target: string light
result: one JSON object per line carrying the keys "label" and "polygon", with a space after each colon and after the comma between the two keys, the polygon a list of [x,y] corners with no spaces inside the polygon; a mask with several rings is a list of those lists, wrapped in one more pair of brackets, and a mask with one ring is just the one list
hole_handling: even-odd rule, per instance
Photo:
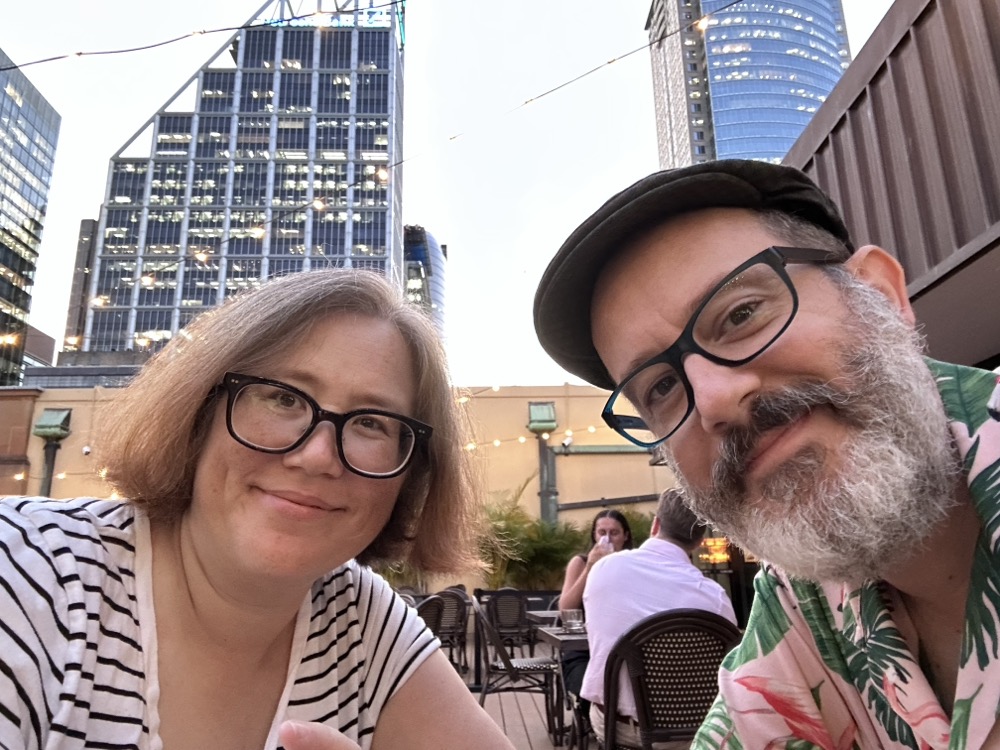
{"label": "string light", "polygon": [[[739,4],[745,0],[734,0],[710,13],[706,14],[660,36],[644,45],[609,60],[540,94],[529,98],[516,107],[499,116],[506,116],[583,79],[617,62],[647,49],[686,30],[706,31],[711,15],[721,13]],[[224,32],[238,31],[256,27],[253,22],[239,26],[197,31],[165,41],[139,47],[125,49],[90,52],[80,52],[41,59],[26,63],[0,66],[0,72],[17,69],[73,57],[120,54],[151,49],[175,43],[191,37]],[[389,171],[416,157],[408,157],[378,169],[377,175],[380,180],[387,181]],[[283,23],[327,15],[336,15],[338,11],[317,11],[313,13],[281,19]],[[401,4],[405,4],[405,0],[391,0],[381,5],[372,5],[371,9],[389,8]],[[459,133],[447,137],[446,142],[455,141],[466,133]],[[484,121],[494,125],[499,117],[494,115]],[[273,22],[267,21],[256,26],[267,26]]]}
{"label": "string light", "polygon": [[[31,61],[26,63],[0,66],[0,72],[24,68],[48,62],[74,57],[123,54],[151,49],[169,45],[187,38],[223,32],[232,32],[262,26],[272,25],[273,21],[266,21],[260,24],[249,23],[238,26],[196,31],[171,39],[143,46],[123,49],[88,52],[79,52]],[[560,90],[622,59],[629,57],[687,29],[696,28],[705,32],[711,13],[666,33],[644,45],[605,62],[536,96],[529,98],[505,114],[507,115]],[[282,212],[277,216],[250,230],[250,236],[259,240],[266,236],[267,225],[291,212],[308,207],[318,211],[325,210],[328,204],[318,197],[306,205]],[[375,175],[382,183],[387,181],[391,170],[414,158],[410,157],[377,169]],[[339,11],[318,11],[312,13],[280,19],[283,23],[303,19],[338,15]],[[147,272],[140,277],[140,282],[145,289],[156,285],[155,274]],[[402,3],[406,0],[391,0],[380,5],[372,5],[371,9],[388,8]],[[102,307],[110,301],[106,296],[99,296],[89,303],[94,307]],[[158,268],[159,273],[181,266],[182,259]],[[192,257],[204,264],[210,256],[199,250]],[[713,12],[720,13],[738,4],[743,0],[734,0]],[[218,248],[223,247],[233,236],[222,239]],[[489,122],[495,122],[497,118],[492,116]],[[456,135],[447,139],[455,141]],[[498,391],[498,387],[494,385],[493,390]]]}
{"label": "string light", "polygon": [[[41,64],[75,57],[79,58],[91,56],[107,56],[148,50],[170,45],[189,38],[224,32],[231,32],[254,28],[255,24],[251,22],[240,26],[224,27],[208,30],[197,30],[171,39],[137,47],[87,52],[81,51],[41,59],[20,64],[14,64],[7,66],[0,66],[0,72],[28,67]],[[326,16],[339,15],[340,11],[317,11],[309,14],[285,17],[277,20],[285,23]],[[390,0],[380,5],[371,5],[368,9],[377,9],[388,8],[405,3],[405,0]],[[275,21],[269,20],[255,26],[271,26]]]}

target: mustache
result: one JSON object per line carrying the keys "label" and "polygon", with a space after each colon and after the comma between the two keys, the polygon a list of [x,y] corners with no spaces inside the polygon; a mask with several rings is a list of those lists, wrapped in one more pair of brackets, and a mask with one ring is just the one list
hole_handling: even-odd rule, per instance
{"label": "mustache", "polygon": [[845,421],[851,424],[860,424],[863,420],[851,412],[852,396],[826,382],[806,382],[784,387],[774,391],[756,396],[752,404],[747,424],[733,427],[724,438],[720,448],[720,455],[713,468],[713,480],[717,487],[743,490],[742,476],[748,462],[762,435],[770,430],[790,424],[817,407],[828,406]]}

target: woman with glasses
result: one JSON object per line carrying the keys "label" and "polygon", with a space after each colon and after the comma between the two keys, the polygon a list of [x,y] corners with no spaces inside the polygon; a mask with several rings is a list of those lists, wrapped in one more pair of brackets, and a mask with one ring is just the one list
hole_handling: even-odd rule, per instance
{"label": "woman with glasses", "polygon": [[198,318],[147,364],[101,419],[101,440],[94,442],[107,477],[123,500],[7,498],[0,509],[0,745],[9,748],[71,747],[228,748],[367,748],[512,747],[494,722],[479,708],[423,623],[367,565],[403,561],[427,572],[456,572],[474,566],[472,500],[476,496],[439,340],[429,320],[379,275],[331,269],[276,279]]}

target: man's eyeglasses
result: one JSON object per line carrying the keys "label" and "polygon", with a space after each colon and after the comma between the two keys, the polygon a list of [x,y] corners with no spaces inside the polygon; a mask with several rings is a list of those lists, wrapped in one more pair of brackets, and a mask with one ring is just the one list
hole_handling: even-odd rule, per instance
{"label": "man's eyeglasses", "polygon": [[433,432],[430,426],[409,417],[377,409],[362,409],[340,414],[322,409],[310,395],[292,386],[279,381],[235,373],[227,371],[221,384],[228,394],[227,411],[227,425],[230,435],[244,446],[266,453],[279,454],[289,452],[303,444],[322,421],[330,421],[335,427],[337,449],[340,460],[352,473],[371,478],[390,478],[400,475],[411,462],[417,445],[427,442]]}
{"label": "man's eyeglasses", "polygon": [[783,334],[793,320],[798,308],[797,293],[785,267],[788,263],[827,264],[842,262],[839,254],[828,250],[790,247],[770,247],[747,260],[714,287],[697,308],[679,337],[668,349],[637,367],[614,389],[603,410],[602,417],[609,426],[634,444],[649,448],[662,443],[680,427],[694,409],[694,391],[684,371],[683,360],[687,355],[696,353],[717,364],[733,367],[745,364],[762,353]]}

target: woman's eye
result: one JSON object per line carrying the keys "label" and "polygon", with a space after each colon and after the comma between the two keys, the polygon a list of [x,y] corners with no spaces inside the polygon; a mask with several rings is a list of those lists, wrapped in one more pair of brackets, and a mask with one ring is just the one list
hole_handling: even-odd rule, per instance
{"label": "woman's eye", "polygon": [[293,408],[297,406],[300,400],[293,394],[286,392],[276,394],[275,400],[278,405],[287,408]]}
{"label": "woman's eye", "polygon": [[364,430],[369,431],[383,433],[387,433],[387,426],[384,420],[368,415],[370,416],[361,416],[356,419],[355,424]]}

